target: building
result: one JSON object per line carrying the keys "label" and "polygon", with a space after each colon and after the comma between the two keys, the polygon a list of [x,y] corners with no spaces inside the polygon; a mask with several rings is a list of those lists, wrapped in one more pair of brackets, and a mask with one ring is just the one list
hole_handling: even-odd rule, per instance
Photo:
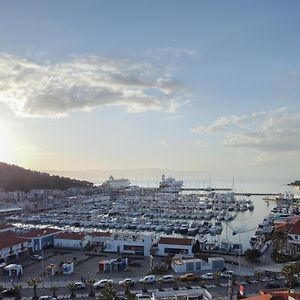
{"label": "building", "polygon": [[43,249],[50,247],[54,245],[54,238],[60,231],[56,229],[52,228],[44,228],[42,229],[35,229],[30,231],[23,234],[22,235],[23,238],[27,238],[31,240],[32,251],[37,252],[35,251],[40,251]]}
{"label": "building", "polygon": [[13,225],[9,224],[0,224],[0,233],[10,231],[15,232],[15,227]]}
{"label": "building", "polygon": [[188,238],[183,238],[165,237],[161,237],[157,245],[158,249],[157,250],[157,255],[160,256],[165,256],[177,254],[183,254],[186,256],[193,256],[192,250],[193,240]]}
{"label": "building", "polygon": [[0,235],[0,262],[2,263],[18,257],[22,255],[28,254],[31,247],[30,239],[26,239],[18,236],[12,231],[7,231],[5,232],[1,232]]}
{"label": "building", "polygon": [[112,239],[112,233],[110,232],[91,232],[90,234],[92,237],[92,243],[96,245],[101,246],[105,244],[105,242],[106,242]]}
{"label": "building", "polygon": [[182,255],[175,255],[172,261],[171,266],[173,270],[177,273],[192,272],[209,271],[211,272],[220,271],[224,268],[225,264],[224,258],[220,257],[218,257],[208,258],[208,261],[197,258],[185,257],[180,256]]}
{"label": "building", "polygon": [[80,249],[84,249],[90,245],[92,244],[92,238],[91,236],[84,233],[74,232],[61,232],[55,236],[54,241],[54,246],[59,248]]}
{"label": "building", "polygon": [[213,299],[211,294],[205,289],[200,288],[198,289],[194,289],[178,290],[160,291],[158,290],[153,292],[152,295],[151,299],[154,300],[164,300],[168,299],[173,300],[184,300],[182,299],[191,300],[199,300],[197,299],[209,300]]}
{"label": "building", "polygon": [[245,298],[245,299],[250,300],[300,300],[300,294],[299,292],[295,292],[288,289],[278,289],[276,290],[262,290],[259,295]]}
{"label": "building", "polygon": [[151,256],[151,249],[153,241],[153,234],[133,234],[117,233],[113,235],[112,239],[107,241],[105,244],[105,252],[121,253],[138,254],[146,256]]}

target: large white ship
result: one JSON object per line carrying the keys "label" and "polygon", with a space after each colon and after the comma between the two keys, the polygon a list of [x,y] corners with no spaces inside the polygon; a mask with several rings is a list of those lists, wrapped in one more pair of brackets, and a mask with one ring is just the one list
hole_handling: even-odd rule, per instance
{"label": "large white ship", "polygon": [[105,181],[103,185],[106,185],[113,189],[122,189],[129,188],[131,183],[130,182],[129,180],[124,178],[118,179],[116,179],[111,175],[108,180]]}
{"label": "large white ship", "polygon": [[183,185],[183,181],[177,181],[173,178],[171,177],[167,177],[166,179],[165,175],[162,175],[162,179],[160,183],[159,184],[159,188],[162,192],[173,193],[177,193],[181,191]]}

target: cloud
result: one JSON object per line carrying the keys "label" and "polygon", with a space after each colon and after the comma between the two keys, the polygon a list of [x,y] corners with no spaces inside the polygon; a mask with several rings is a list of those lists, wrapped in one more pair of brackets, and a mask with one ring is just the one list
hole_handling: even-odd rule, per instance
{"label": "cloud", "polygon": [[296,152],[300,151],[300,112],[289,111],[285,107],[277,110],[266,112],[258,112],[246,115],[223,117],[216,120],[209,126],[200,126],[193,129],[194,132],[203,133],[207,134],[212,133],[219,132],[223,133],[223,144],[228,147],[241,148],[250,148],[259,150],[263,152]]}
{"label": "cloud", "polygon": [[185,101],[185,87],[183,83],[170,77],[170,74],[165,75],[165,66],[158,67],[148,62],[133,61],[126,59],[113,59],[101,56],[75,56],[68,61],[56,63],[43,63],[17,57],[0,52],[0,102],[4,103],[19,116],[62,117],[74,111],[88,111],[107,106],[124,106],[128,112],[163,111],[167,113],[174,113]]}

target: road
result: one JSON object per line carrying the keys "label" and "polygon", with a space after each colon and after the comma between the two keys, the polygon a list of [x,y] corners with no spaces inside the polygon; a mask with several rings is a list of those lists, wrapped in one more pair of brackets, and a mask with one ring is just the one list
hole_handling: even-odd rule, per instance
{"label": "road", "polygon": [[[191,283],[191,288],[205,288],[212,294],[213,298],[221,297],[222,296],[226,296],[228,292],[228,279],[221,279],[219,285],[216,285],[214,280],[203,282],[205,281],[200,281]],[[254,280],[254,278],[250,278],[251,282],[245,284],[245,290],[247,295],[257,294],[261,288],[263,288],[271,279],[265,278],[264,277],[260,283]],[[38,292],[38,296],[47,295],[51,295],[50,286],[50,282],[46,282],[43,289],[41,285],[37,288]],[[56,294],[61,296],[63,295],[65,296],[69,294],[66,286],[68,282],[61,282],[61,285],[58,289]],[[134,293],[143,293],[143,284],[137,283],[129,289]],[[32,297],[32,288],[24,287],[22,290],[22,297]],[[156,282],[156,284],[147,284],[146,287],[149,293],[155,290],[159,290],[159,286]],[[124,293],[124,288],[119,285],[115,279],[114,286],[119,293],[122,294]],[[88,293],[88,289],[86,288],[81,290],[77,290],[76,294],[84,296],[85,299]],[[183,290],[187,288],[187,283],[182,282],[178,281],[177,285],[179,289]],[[173,289],[175,283],[163,283],[163,289]],[[283,279],[279,279],[277,280],[272,280],[272,282],[276,282],[282,285],[283,283]],[[234,284],[234,293],[236,293],[238,289],[238,285]],[[95,290],[96,293],[100,293],[102,290]]]}

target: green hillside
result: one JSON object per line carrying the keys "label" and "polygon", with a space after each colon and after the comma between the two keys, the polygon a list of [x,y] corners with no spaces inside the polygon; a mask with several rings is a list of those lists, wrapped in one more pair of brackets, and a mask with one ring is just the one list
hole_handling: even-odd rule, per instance
{"label": "green hillside", "polygon": [[46,173],[25,169],[21,167],[0,162],[0,189],[4,189],[6,191],[16,191],[16,190],[28,192],[32,189],[56,189],[65,190],[72,187],[78,187],[85,188],[93,186],[93,183],[86,181],[82,181],[59,176],[53,175]]}

